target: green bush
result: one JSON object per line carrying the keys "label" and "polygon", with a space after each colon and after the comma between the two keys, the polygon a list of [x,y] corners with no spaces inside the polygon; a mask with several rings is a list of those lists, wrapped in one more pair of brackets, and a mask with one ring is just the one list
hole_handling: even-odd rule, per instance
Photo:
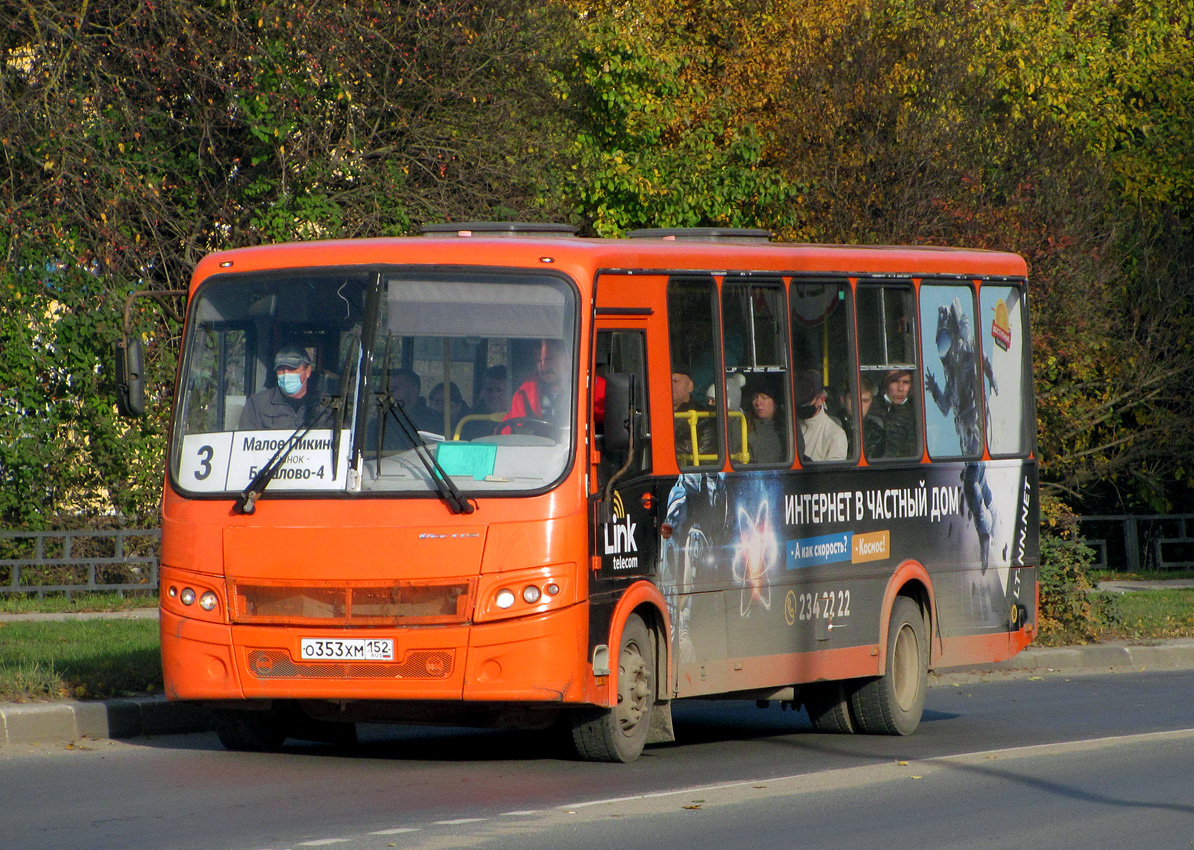
{"label": "green bush", "polygon": [[1116,597],[1095,592],[1088,572],[1096,556],[1077,532],[1077,518],[1066,504],[1055,497],[1041,496],[1040,599],[1038,642],[1047,645],[1082,643],[1094,641],[1120,620]]}

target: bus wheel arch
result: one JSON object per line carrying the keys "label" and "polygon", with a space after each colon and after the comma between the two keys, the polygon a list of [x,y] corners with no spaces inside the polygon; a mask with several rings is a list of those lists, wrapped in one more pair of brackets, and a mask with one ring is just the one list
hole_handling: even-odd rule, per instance
{"label": "bus wheel arch", "polygon": [[668,692],[669,657],[667,644],[668,624],[665,607],[657,589],[648,583],[642,582],[628,589],[615,608],[610,634],[610,667],[605,706],[576,712],[572,719],[572,738],[578,755],[585,760],[627,762],[635,760],[646,744],[673,740]]}
{"label": "bus wheel arch", "polygon": [[879,662],[878,671],[880,675],[886,673],[888,666],[889,633],[894,609],[900,597],[910,598],[920,609],[926,637],[927,664],[931,667],[933,658],[940,654],[940,647],[934,653],[932,637],[937,630],[937,613],[935,596],[931,579],[922,564],[914,561],[906,561],[897,568],[885,590],[881,608],[882,614],[879,631]]}
{"label": "bus wheel arch", "polygon": [[637,612],[627,617],[619,631],[618,649],[611,659],[611,683],[615,689],[613,704],[607,708],[586,709],[576,712],[572,719],[572,738],[578,755],[584,760],[625,763],[637,759],[648,740],[655,705],[657,660],[655,641],[651,631]]}
{"label": "bus wheel arch", "polygon": [[[666,602],[656,586],[646,581],[640,581],[626,589],[616,605],[612,614],[609,638],[611,662],[616,662],[617,655],[611,649],[620,645],[621,633],[631,616],[636,615],[641,619],[651,634],[655,660],[656,678],[655,701],[665,701],[670,698],[672,679],[670,644],[671,625],[667,610]],[[617,695],[615,678],[611,674],[608,686],[606,705],[613,705]]]}

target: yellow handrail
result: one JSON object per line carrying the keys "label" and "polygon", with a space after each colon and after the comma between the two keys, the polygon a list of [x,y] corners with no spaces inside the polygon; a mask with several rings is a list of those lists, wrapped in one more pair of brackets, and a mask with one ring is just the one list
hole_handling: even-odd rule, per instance
{"label": "yellow handrail", "polygon": [[505,417],[504,413],[499,412],[491,414],[470,414],[461,418],[455,427],[452,439],[455,441],[460,441],[463,426],[470,421],[485,420],[496,422],[502,421]]}
{"label": "yellow handrail", "polygon": [[[699,450],[698,432],[697,425],[699,420],[714,418],[717,414],[713,411],[690,410],[673,412],[675,419],[687,422],[693,450],[691,454],[677,452],[677,461],[682,465],[699,466],[708,463],[715,463],[718,459],[718,453],[702,454]],[[732,460],[739,463],[749,463],[749,451],[747,445],[747,423],[745,415],[740,411],[728,411],[729,418],[738,420],[741,433],[741,450],[731,455]]]}

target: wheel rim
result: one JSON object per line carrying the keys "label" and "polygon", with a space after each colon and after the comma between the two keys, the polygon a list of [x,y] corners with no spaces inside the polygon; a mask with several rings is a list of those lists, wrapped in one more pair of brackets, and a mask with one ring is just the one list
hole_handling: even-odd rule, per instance
{"label": "wheel rim", "polygon": [[649,706],[651,693],[649,669],[647,664],[635,643],[629,643],[623,650],[620,661],[618,703],[615,713],[615,717],[618,727],[624,735],[633,735]]}
{"label": "wheel rim", "polygon": [[895,699],[901,710],[909,712],[915,705],[920,685],[920,653],[916,634],[911,625],[904,623],[901,627],[895,639],[891,664]]}

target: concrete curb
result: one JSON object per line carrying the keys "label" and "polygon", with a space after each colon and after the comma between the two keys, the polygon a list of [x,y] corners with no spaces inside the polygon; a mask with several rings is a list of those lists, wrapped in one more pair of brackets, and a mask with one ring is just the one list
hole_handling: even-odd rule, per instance
{"label": "concrete curb", "polygon": [[149,735],[189,733],[211,729],[211,718],[207,711],[193,704],[168,702],[163,696],[102,701],[65,701],[0,705],[0,745],[83,738],[104,739],[126,739]]}
{"label": "concrete curb", "polygon": [[1134,643],[1119,641],[1084,646],[1046,647],[1031,646],[1008,661],[983,666],[985,670],[1051,670],[1084,669],[1095,671],[1119,668],[1150,669],[1194,669],[1194,639],[1180,639]]}
{"label": "concrete curb", "polygon": [[[0,705],[0,745],[86,738],[101,739],[125,739],[151,735],[204,732],[212,728],[211,717],[205,709],[190,703],[168,702],[163,696],[103,701],[70,701]],[[1091,672],[1134,669],[1163,670],[1194,669],[1194,638],[1133,644],[1124,642],[1068,647],[1030,647],[1008,661],[939,670],[943,674],[965,671],[1047,671],[1086,670]]]}

